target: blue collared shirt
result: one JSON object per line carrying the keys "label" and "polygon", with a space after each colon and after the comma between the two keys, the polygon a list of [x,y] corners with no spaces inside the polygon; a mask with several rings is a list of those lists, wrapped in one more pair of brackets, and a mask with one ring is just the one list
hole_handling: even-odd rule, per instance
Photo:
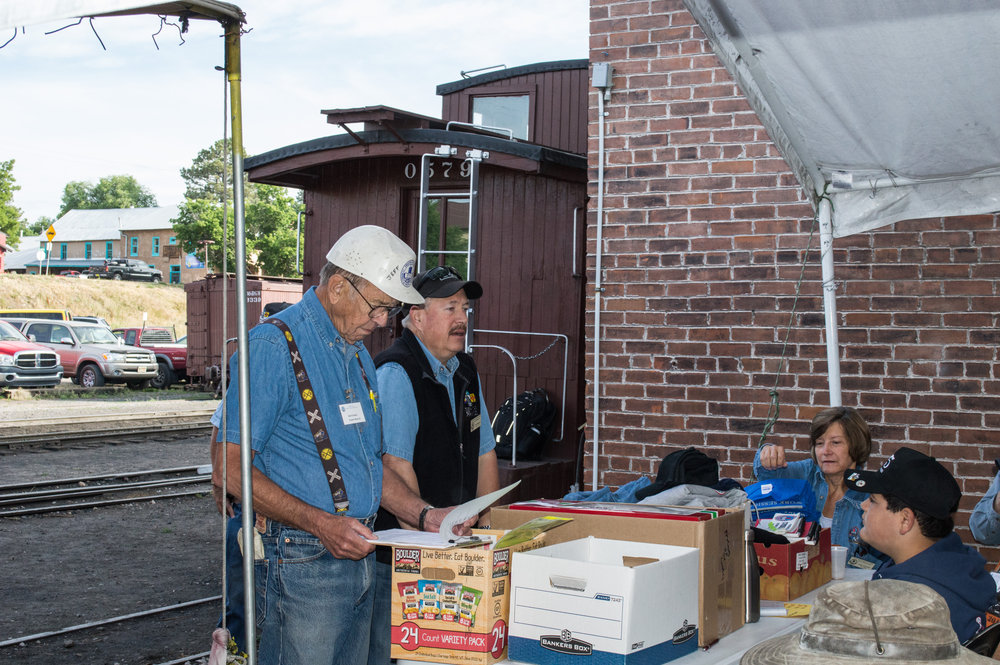
{"label": "blue collared shirt", "polygon": [[[377,372],[381,395],[381,401],[384,406],[384,428],[385,452],[412,463],[414,446],[419,425],[419,418],[414,391],[406,371],[398,363],[390,362],[379,367]],[[437,381],[446,387],[452,410],[453,420],[457,422],[455,413],[454,374],[460,365],[458,359],[452,356],[445,365],[429,352],[425,345],[417,338]],[[482,394],[482,388],[480,383],[480,456],[496,448],[489,416]]]}
{"label": "blue collared shirt", "polygon": [[[282,311],[279,318],[289,326],[302,357],[346,486],[350,507],[346,515],[366,519],[378,510],[382,488],[382,466],[381,405],[378,399],[375,366],[363,343],[349,344],[339,334],[312,288],[306,292],[299,303]],[[255,467],[287,492],[309,504],[332,513],[334,509],[330,489],[298,391],[287,344],[281,331],[275,325],[259,324],[250,331],[248,341],[251,437]],[[230,363],[232,380],[226,394],[228,416],[226,440],[239,443],[238,388],[235,353]],[[340,406],[352,403],[360,403],[364,423],[345,425]]]}

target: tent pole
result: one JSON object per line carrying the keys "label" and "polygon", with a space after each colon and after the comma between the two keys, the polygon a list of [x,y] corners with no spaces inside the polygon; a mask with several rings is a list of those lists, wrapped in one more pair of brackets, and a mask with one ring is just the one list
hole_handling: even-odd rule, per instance
{"label": "tent pole", "polygon": [[833,240],[832,217],[832,205],[828,197],[823,196],[819,201],[818,209],[820,229],[821,260],[827,357],[829,397],[830,406],[842,406],[839,350],[836,299],[836,284],[834,280]]}
{"label": "tent pole", "polygon": [[244,597],[246,647],[248,656],[247,665],[256,665],[255,597],[253,539],[245,534],[253,534],[254,522],[251,455],[249,373],[246,304],[246,265],[244,197],[240,43],[241,23],[232,19],[226,23],[226,46],[225,63],[230,91],[230,105],[235,243],[236,297],[240,445],[242,526],[245,542],[243,562]]}

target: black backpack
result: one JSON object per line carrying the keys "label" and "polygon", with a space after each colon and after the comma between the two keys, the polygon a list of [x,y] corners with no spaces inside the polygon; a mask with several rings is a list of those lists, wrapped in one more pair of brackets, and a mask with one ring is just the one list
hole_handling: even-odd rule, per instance
{"label": "black backpack", "polygon": [[[547,392],[541,388],[522,392],[517,398],[517,460],[536,460],[541,458],[542,448],[551,436],[557,407],[549,400]],[[496,443],[496,453],[499,459],[512,459],[513,426],[513,407],[512,398],[508,398],[493,416],[492,425]]]}

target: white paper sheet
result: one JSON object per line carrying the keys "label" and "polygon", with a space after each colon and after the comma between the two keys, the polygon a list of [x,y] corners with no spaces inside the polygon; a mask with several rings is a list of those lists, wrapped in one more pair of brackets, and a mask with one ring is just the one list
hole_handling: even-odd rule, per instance
{"label": "white paper sheet", "polygon": [[464,522],[480,513],[519,484],[520,479],[513,483],[492,493],[469,501],[457,507],[446,516],[439,529],[439,535],[442,542],[456,537],[452,531],[453,527]]}
{"label": "white paper sheet", "polygon": [[404,529],[391,529],[374,532],[377,538],[368,541],[378,545],[390,545],[423,547],[439,549],[468,544],[468,539],[455,536],[452,531],[453,527],[477,515],[517,486],[521,482],[518,480],[504,488],[467,502],[458,506],[448,514],[442,523],[438,533],[426,532]]}

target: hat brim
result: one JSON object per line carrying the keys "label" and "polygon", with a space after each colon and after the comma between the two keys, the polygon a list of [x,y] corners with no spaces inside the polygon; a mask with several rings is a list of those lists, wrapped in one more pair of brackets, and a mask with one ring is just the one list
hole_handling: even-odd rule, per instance
{"label": "hat brim", "polygon": [[[877,471],[866,471],[858,469],[850,469],[844,473],[845,484],[851,489],[855,490],[861,493],[872,494],[891,494],[882,477]],[[852,476],[857,476],[857,478],[852,480]]]}
{"label": "hat brim", "polygon": [[[800,631],[770,639],[747,650],[740,660],[740,665],[844,665],[911,665],[914,661],[909,658],[889,658],[885,656],[874,658],[867,658],[860,656],[846,656],[833,653],[808,650],[800,645]],[[994,661],[964,648],[959,648],[957,657],[949,659],[937,659],[924,662],[954,665],[983,665]]]}
{"label": "hat brim", "polygon": [[480,298],[483,294],[483,287],[477,282],[472,280],[466,281],[454,279],[442,280],[431,281],[421,287],[422,294],[424,298],[443,298],[450,297],[459,291],[464,289],[466,297],[470,300],[475,300]]}

